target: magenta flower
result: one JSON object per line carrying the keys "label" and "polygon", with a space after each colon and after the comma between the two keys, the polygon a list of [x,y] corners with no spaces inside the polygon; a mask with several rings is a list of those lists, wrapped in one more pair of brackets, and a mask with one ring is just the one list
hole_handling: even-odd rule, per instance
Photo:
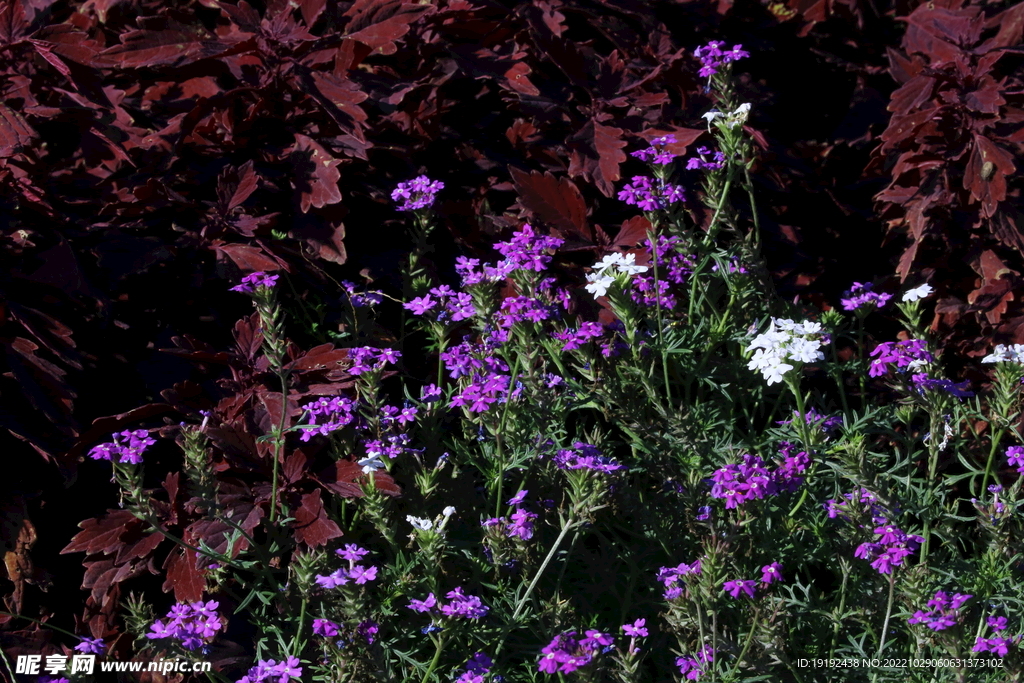
{"label": "magenta flower", "polygon": [[779,581],[783,581],[783,577],[781,573],[782,565],[776,561],[761,568],[762,574],[761,583],[767,585]]}
{"label": "magenta flower", "polygon": [[75,650],[84,653],[101,655],[105,653],[106,646],[101,638],[92,638],[83,636],[80,643],[74,647]]}
{"label": "magenta flower", "polygon": [[1009,464],[1020,468],[1024,468],[1024,447],[1018,446],[1012,446],[1007,449],[1006,454]]}
{"label": "magenta flower", "polygon": [[726,581],[723,585],[723,590],[729,593],[733,598],[737,598],[741,592],[745,593],[751,598],[755,598],[755,589],[756,583],[752,580],[735,580],[731,581]]}
{"label": "magenta flower", "polygon": [[259,288],[272,289],[279,278],[279,275],[273,275],[261,272],[254,272],[242,278],[240,284],[230,288],[230,291],[251,294],[256,293]]}
{"label": "magenta flower", "polygon": [[645,619],[641,618],[636,620],[633,624],[626,624],[621,627],[625,634],[631,637],[648,637],[648,631],[645,627]]}
{"label": "magenta flower", "polygon": [[421,175],[410,181],[403,183],[399,183],[391,195],[392,200],[397,202],[401,200],[403,202],[396,209],[400,211],[407,211],[427,208],[433,205],[437,193],[444,188],[444,183],[440,181],[431,181],[426,175]]}
{"label": "magenta flower", "polygon": [[411,599],[408,607],[413,610],[419,612],[428,612],[436,606],[437,602],[433,593],[430,593],[426,599],[422,601]]}
{"label": "magenta flower", "polygon": [[314,619],[313,624],[313,630],[314,634],[326,637],[333,637],[338,635],[339,631],[338,625],[326,619]]}

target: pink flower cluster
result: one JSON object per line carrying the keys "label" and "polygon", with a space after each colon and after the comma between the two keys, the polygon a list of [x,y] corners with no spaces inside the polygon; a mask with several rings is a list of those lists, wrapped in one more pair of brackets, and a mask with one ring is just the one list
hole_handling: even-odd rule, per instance
{"label": "pink flower cluster", "polygon": [[298,665],[302,662],[296,657],[289,657],[284,661],[279,663],[274,660],[259,661],[257,665],[249,670],[247,674],[235,683],[287,683],[291,680],[301,680],[303,669]]}
{"label": "pink flower cluster", "polygon": [[698,75],[704,78],[709,78],[718,73],[720,68],[724,65],[750,56],[748,52],[741,49],[742,45],[736,44],[732,49],[727,51],[722,49],[725,45],[724,41],[710,41],[707,45],[696,48],[692,54],[703,63]]}
{"label": "pink flower cluster", "polygon": [[[976,637],[976,642],[972,649],[975,652],[992,652],[1001,658],[1007,656],[1010,645],[1019,645],[1024,638],[1024,634],[1011,637],[1005,637],[1002,635],[997,635],[992,637],[986,638],[980,636]],[[1006,617],[990,617],[987,618],[987,624],[993,633],[1000,634],[1004,633],[1007,629],[1007,621]]]}
{"label": "pink flower cluster", "polygon": [[304,442],[309,441],[314,434],[327,435],[352,423],[355,419],[355,401],[347,398],[339,397],[329,398],[323,397],[302,406],[309,416],[309,425],[301,425],[302,433],[299,439]]}
{"label": "pink flower cluster", "polygon": [[874,377],[885,375],[890,371],[890,365],[894,365],[899,370],[909,369],[915,370],[926,364],[935,360],[934,356],[927,350],[927,341],[918,339],[896,342],[888,342],[880,344],[869,355],[877,360],[872,361],[869,368],[869,376]]}
{"label": "pink flower cluster", "polygon": [[522,490],[506,503],[510,505],[517,505],[516,509],[509,518],[491,518],[484,521],[482,526],[489,527],[504,526],[503,532],[507,538],[519,538],[523,540],[528,540],[532,538],[534,529],[534,521],[538,515],[518,506],[523,502],[528,491]]}
{"label": "pink flower cluster", "polygon": [[667,146],[678,143],[677,139],[673,134],[663,136],[651,139],[649,148],[635,151],[630,153],[632,157],[658,165],[666,165],[672,162],[678,155],[672,153],[667,150]]}
{"label": "pink flower cluster", "polygon": [[391,195],[392,200],[397,202],[401,200],[403,202],[396,209],[400,211],[408,211],[427,208],[433,205],[437,193],[444,188],[444,183],[440,181],[432,181],[424,174],[404,183],[399,183]]}
{"label": "pink flower cluster", "polygon": [[577,330],[568,329],[550,334],[552,337],[561,341],[565,342],[561,351],[570,351],[575,350],[588,343],[590,339],[595,339],[600,337],[604,334],[604,329],[599,323],[591,322],[582,322]]}
{"label": "pink flower cluster", "polygon": [[701,676],[705,673],[709,664],[713,663],[715,652],[711,647],[705,645],[696,653],[694,657],[677,657],[676,664],[687,680],[699,680]]}
{"label": "pink flower cluster", "polygon": [[913,554],[924,540],[921,536],[907,534],[893,524],[886,522],[874,530],[876,537],[875,541],[863,543],[855,550],[855,557],[871,561],[871,566],[881,574],[891,574],[894,567],[902,565],[905,558]]}
{"label": "pink flower cluster", "polygon": [[603,652],[611,649],[613,639],[610,635],[594,630],[587,630],[584,637],[580,638],[575,630],[558,635],[545,647],[541,651],[543,655],[538,665],[539,671],[549,674],[558,673],[572,673],[591,662],[599,651]]}
{"label": "pink flower cluster", "polygon": [[242,278],[240,284],[230,288],[230,291],[251,294],[255,294],[259,288],[273,289],[280,275],[272,275],[261,271],[259,272],[254,272]]}
{"label": "pink flower cluster", "polygon": [[682,563],[675,567],[661,567],[656,577],[658,581],[662,582],[666,590],[663,595],[664,599],[669,600],[673,600],[679,597],[683,594],[684,587],[679,584],[682,578],[689,575],[699,575],[701,572],[701,563],[699,559],[690,564]]}
{"label": "pink flower cluster", "polygon": [[446,284],[429,290],[427,294],[421,297],[415,298],[402,306],[416,315],[423,315],[437,309],[436,318],[437,322],[457,322],[471,318],[477,313],[472,301],[472,297],[468,293],[454,291]]}
{"label": "pink flower cluster", "polygon": [[773,473],[769,471],[759,456],[747,454],[743,455],[743,462],[738,464],[730,464],[715,471],[712,476],[713,483],[711,491],[711,497],[726,499],[726,509],[733,509],[749,501],[763,498],[783,490],[794,490],[803,480],[802,475],[810,465],[810,456],[804,451],[794,452],[795,448],[784,441],[780,452],[785,458]]}

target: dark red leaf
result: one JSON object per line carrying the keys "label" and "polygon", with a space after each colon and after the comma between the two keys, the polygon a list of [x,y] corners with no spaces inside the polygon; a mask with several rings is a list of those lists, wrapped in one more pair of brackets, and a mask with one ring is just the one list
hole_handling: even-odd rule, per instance
{"label": "dark red leaf", "polygon": [[252,159],[242,165],[238,170],[238,180],[230,199],[227,203],[227,208],[230,210],[239,206],[258,188],[259,182],[259,176],[255,173]]}
{"label": "dark red leaf", "polygon": [[0,5],[0,44],[8,45],[23,39],[29,27],[22,0],[4,0]]}
{"label": "dark red leaf", "polygon": [[0,158],[11,156],[29,144],[33,138],[37,136],[35,132],[25,121],[19,113],[10,108],[0,101]]}
{"label": "dark red leaf", "polygon": [[614,239],[614,245],[623,249],[632,249],[639,243],[647,239],[647,233],[652,227],[650,222],[643,215],[638,215],[624,221],[622,227]]}
{"label": "dark red leaf", "polygon": [[523,62],[517,62],[503,74],[507,86],[513,90],[520,93],[532,96],[536,96],[540,95],[540,90],[529,80],[528,75],[533,72],[530,67]]}
{"label": "dark red leaf", "polygon": [[964,173],[963,184],[964,188],[970,190],[972,199],[981,202],[982,213],[987,219],[997,212],[998,203],[1006,199],[1007,193],[1006,177],[1014,173],[1013,156],[986,136],[975,135],[973,148]]}
{"label": "dark red leaf", "polygon": [[168,17],[141,17],[137,19],[140,30],[129,31],[119,36],[122,44],[106,49],[95,58],[102,63],[120,67],[150,67],[160,65],[180,66],[227,52],[231,44],[217,40],[199,25],[186,26]]}
{"label": "dark red leaf", "polygon": [[314,347],[290,363],[287,367],[290,371],[299,372],[314,370],[327,370],[342,369],[348,365],[349,349],[335,349],[332,344],[328,343]]}
{"label": "dark red leaf", "polygon": [[510,170],[516,190],[520,196],[520,204],[535,216],[552,228],[564,239],[588,243],[593,241],[593,232],[586,220],[586,204],[580,192],[574,183],[566,178],[557,179],[549,173],[531,172],[527,173],[511,166]]}
{"label": "dark red leaf", "polygon": [[205,572],[197,567],[197,554],[193,550],[186,548],[181,548],[170,552],[163,566],[166,571],[166,579],[162,587],[165,592],[173,591],[176,602],[195,602],[201,599],[205,590]]}
{"label": "dark red leaf", "polygon": [[299,0],[299,6],[304,22],[308,28],[312,28],[318,18],[323,11],[326,5],[326,0]]}
{"label": "dark red leaf", "polygon": [[623,131],[618,128],[603,125],[591,119],[584,127],[565,140],[572,151],[568,173],[574,177],[582,175],[592,181],[605,196],[612,197],[614,190],[614,183],[620,179],[619,166],[626,158],[626,154],[622,150],[627,144],[621,138]]}
{"label": "dark red leaf", "polygon": [[421,17],[434,12],[436,8],[432,5],[402,0],[356,0],[343,15],[352,19],[346,28],[349,38],[361,42],[373,50],[386,55],[394,54],[397,50],[397,43],[410,29],[410,24]]}
{"label": "dark red leaf", "polygon": [[333,157],[319,144],[307,136],[296,133],[293,154],[296,171],[296,181],[300,196],[301,211],[306,214],[311,206],[318,208],[339,202],[343,199],[337,185],[342,175],[336,168],[341,162]]}
{"label": "dark red leaf", "polygon": [[341,530],[335,522],[328,517],[323,507],[320,490],[317,489],[311,493],[302,496],[301,505],[291,513],[295,519],[292,526],[296,542],[304,544],[312,548],[324,545],[331,540],[343,535]]}
{"label": "dark red leaf", "polygon": [[141,527],[142,523],[128,510],[111,510],[101,517],[86,520],[77,525],[83,530],[75,535],[69,543],[60,553],[85,552],[91,555],[113,553],[120,545],[119,539],[133,527]]}
{"label": "dark red leaf", "polygon": [[279,260],[268,255],[260,248],[252,245],[242,244],[224,244],[217,240],[211,246],[217,252],[218,257],[227,256],[241,269],[247,271],[274,271],[282,269],[283,265]]}

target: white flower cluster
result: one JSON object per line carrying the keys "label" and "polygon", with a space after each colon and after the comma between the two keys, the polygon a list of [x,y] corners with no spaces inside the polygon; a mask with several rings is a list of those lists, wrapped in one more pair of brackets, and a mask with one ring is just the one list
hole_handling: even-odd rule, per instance
{"label": "white flower cluster", "polygon": [[584,287],[596,297],[606,296],[608,288],[614,283],[616,274],[622,273],[632,275],[646,272],[649,268],[635,264],[635,254],[612,253],[607,255],[593,266],[594,272],[586,276],[588,284]]}
{"label": "white flower cluster", "polygon": [[726,113],[716,110],[712,110],[701,116],[708,121],[708,130],[710,131],[712,122],[719,118],[723,118],[723,123],[731,129],[744,124],[748,119],[751,108],[751,103],[745,103],[740,105],[732,112]]}
{"label": "white flower cluster", "polygon": [[824,359],[824,354],[819,350],[824,343],[815,335],[820,335],[822,327],[820,323],[808,321],[797,323],[788,319],[778,319],[772,318],[770,326],[766,332],[755,337],[747,348],[747,352],[754,351],[754,355],[748,363],[748,369],[761,371],[768,385],[781,382],[786,372],[796,367],[787,361],[795,363],[808,363]]}
{"label": "white flower cluster", "polygon": [[999,344],[995,347],[992,353],[982,359],[982,363],[1015,362],[1024,365],[1024,345],[1020,344],[1016,344],[1008,346]]}
{"label": "white flower cluster", "polygon": [[904,293],[902,299],[903,302],[913,302],[925,298],[934,292],[933,288],[927,284],[923,284]]}
{"label": "white flower cluster", "polygon": [[456,508],[452,506],[447,506],[438,517],[433,520],[425,518],[418,518],[411,515],[407,515],[406,519],[414,528],[426,531],[434,530],[436,524],[436,529],[440,532],[446,524],[448,519],[456,512]]}

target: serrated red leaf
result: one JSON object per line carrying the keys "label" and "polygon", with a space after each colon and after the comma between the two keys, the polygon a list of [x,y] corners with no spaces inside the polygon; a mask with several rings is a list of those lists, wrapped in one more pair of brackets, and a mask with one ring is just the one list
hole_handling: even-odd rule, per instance
{"label": "serrated red leaf", "polygon": [[296,542],[304,544],[312,548],[324,545],[331,540],[344,534],[335,522],[328,517],[321,501],[321,493],[318,489],[310,493],[303,495],[301,499],[301,505],[291,513],[295,519],[292,526]]}
{"label": "serrated red leaf", "polygon": [[312,28],[317,19],[326,7],[326,0],[299,0],[299,8],[305,23],[308,28]]}
{"label": "serrated red leaf", "polygon": [[162,587],[165,593],[173,591],[176,602],[195,602],[201,599],[205,590],[205,572],[196,567],[197,554],[192,550],[184,547],[171,552],[168,556],[163,566],[166,571],[166,579]]}
{"label": "serrated red leaf", "polygon": [[[318,475],[317,481],[337,495],[344,498],[363,497],[361,482],[366,480],[367,476],[356,462],[349,460],[340,460]],[[389,474],[382,470],[374,473],[375,488],[383,493],[394,496],[400,495],[401,490]]]}
{"label": "serrated red leaf", "polygon": [[36,133],[27,123],[21,115],[0,101],[0,158],[11,156],[30,143],[33,137],[38,137]]}
{"label": "serrated red leaf", "polygon": [[300,195],[301,211],[306,214],[311,206],[318,208],[340,202],[342,198],[338,185],[341,175],[336,167],[342,162],[332,157],[319,143],[304,135],[296,133],[293,149],[296,171],[296,182]]}
{"label": "serrated red leaf", "polygon": [[508,69],[503,75],[506,85],[513,90],[520,93],[532,96],[536,96],[540,95],[540,90],[532,83],[528,77],[532,70],[528,65],[523,62],[516,62],[513,66]]}
{"label": "serrated red leaf", "polygon": [[0,44],[8,45],[17,42],[25,36],[29,26],[22,0],[6,0],[0,3]]}
{"label": "serrated red leaf", "polygon": [[223,54],[231,48],[231,44],[215,39],[200,27],[183,25],[169,17],[140,17],[137,21],[143,28],[126,32],[120,35],[121,44],[109,48],[98,54],[96,60],[112,66],[141,68],[162,65],[182,66],[206,58]]}
{"label": "serrated red leaf", "polygon": [[1007,195],[1006,177],[1016,171],[1012,155],[986,136],[974,135],[974,144],[964,172],[963,186],[970,191],[972,200],[981,202],[982,215],[987,218],[992,217],[998,209],[999,202],[1005,200]]}
{"label": "serrated red leaf", "polygon": [[82,531],[75,535],[64,549],[59,553],[85,552],[89,554],[111,554],[119,547],[119,540],[123,534],[129,532],[131,527],[142,525],[131,512],[126,510],[109,510],[104,516],[83,521],[78,526]]}
{"label": "serrated red leaf", "polygon": [[291,372],[302,372],[314,370],[329,370],[342,369],[348,365],[349,349],[335,349],[332,344],[328,343],[314,347],[290,363],[286,368]]}
{"label": "serrated red leaf", "polygon": [[593,241],[593,232],[586,220],[586,204],[579,190],[573,182],[566,178],[557,179],[549,173],[532,172],[528,173],[511,166],[510,170],[516,190],[520,196],[520,204],[532,214],[552,228],[561,238],[589,243]]}
{"label": "serrated red leaf", "polygon": [[244,244],[225,244],[215,241],[212,246],[218,257],[227,256],[240,268],[247,271],[275,271],[283,268],[283,264],[278,260],[268,255],[260,247]]}
{"label": "serrated red leaf", "polygon": [[568,172],[572,177],[583,176],[591,180],[605,196],[612,197],[614,190],[614,183],[620,179],[619,166],[628,158],[622,150],[627,144],[621,138],[623,131],[618,128],[603,125],[592,119],[578,131],[565,141],[572,151]]}
{"label": "serrated red leaf", "polygon": [[436,8],[432,5],[402,0],[356,0],[343,15],[352,18],[346,29],[349,38],[359,41],[375,51],[385,55],[394,54],[397,50],[397,43],[410,29],[410,24],[421,17],[434,12]]}
{"label": "serrated red leaf", "polygon": [[259,176],[255,173],[253,161],[249,160],[239,167],[237,171],[238,180],[227,203],[227,209],[230,210],[239,206],[258,188],[259,182]]}
{"label": "serrated red leaf", "polygon": [[632,249],[640,242],[647,239],[647,235],[652,226],[646,217],[638,215],[624,221],[620,230],[616,236],[613,243],[614,245],[623,249]]}
{"label": "serrated red leaf", "polygon": [[87,0],[82,5],[80,11],[85,15],[91,8],[95,13],[100,23],[105,24],[109,12],[113,7],[126,1],[127,0]]}

